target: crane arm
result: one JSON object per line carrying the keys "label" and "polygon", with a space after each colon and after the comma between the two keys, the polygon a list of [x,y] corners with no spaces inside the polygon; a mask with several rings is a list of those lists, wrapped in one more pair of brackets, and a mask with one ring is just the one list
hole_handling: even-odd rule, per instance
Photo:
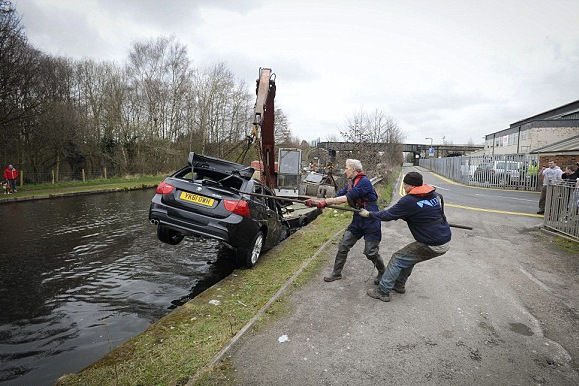
{"label": "crane arm", "polygon": [[275,80],[275,76],[270,68],[260,68],[259,77],[256,82],[256,102],[254,110],[254,128],[259,127],[261,136],[261,149],[263,166],[264,170],[265,184],[272,188],[276,187],[275,169],[274,134],[274,101],[276,89]]}

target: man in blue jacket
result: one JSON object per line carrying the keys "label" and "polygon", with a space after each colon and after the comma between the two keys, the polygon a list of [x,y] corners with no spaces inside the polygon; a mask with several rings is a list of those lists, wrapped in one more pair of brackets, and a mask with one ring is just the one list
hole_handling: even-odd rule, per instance
{"label": "man in blue jacket", "polygon": [[[324,281],[331,282],[342,278],[342,271],[347,259],[348,252],[360,238],[364,237],[365,241],[364,255],[372,262],[378,271],[375,281],[377,285],[385,270],[385,264],[379,253],[379,246],[381,239],[381,224],[378,218],[363,218],[356,211],[353,215],[352,221],[345,232],[338,248],[332,273],[324,277]],[[356,207],[373,211],[378,211],[377,200],[378,196],[371,182],[364,173],[361,162],[355,159],[347,159],[344,172],[347,182],[346,186],[336,193],[336,197],[323,200],[306,200],[306,206],[323,208],[330,204],[340,204],[348,202],[353,203]]]}
{"label": "man in blue jacket", "polygon": [[387,221],[402,219],[406,221],[410,231],[416,241],[407,245],[393,254],[380,281],[377,288],[371,288],[366,292],[369,296],[386,302],[390,301],[390,292],[405,293],[405,284],[412,271],[415,264],[442,255],[448,251],[451,238],[451,231],[445,216],[440,197],[435,191],[434,187],[424,184],[422,175],[417,172],[409,172],[403,179],[404,188],[406,195],[390,208],[382,211],[373,211],[361,210],[360,216]]}

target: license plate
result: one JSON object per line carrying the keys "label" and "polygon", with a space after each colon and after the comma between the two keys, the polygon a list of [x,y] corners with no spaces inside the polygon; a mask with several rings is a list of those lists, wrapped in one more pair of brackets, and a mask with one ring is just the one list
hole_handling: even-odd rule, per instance
{"label": "license plate", "polygon": [[212,207],[214,203],[214,199],[194,194],[186,192],[181,192],[179,197],[183,200],[205,206]]}

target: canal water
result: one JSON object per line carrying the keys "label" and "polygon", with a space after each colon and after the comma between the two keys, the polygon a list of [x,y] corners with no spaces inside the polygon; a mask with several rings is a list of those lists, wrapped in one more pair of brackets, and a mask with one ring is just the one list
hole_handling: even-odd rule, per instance
{"label": "canal water", "polygon": [[232,268],[230,252],[216,242],[199,239],[187,239],[178,246],[163,245],[156,238],[155,229],[147,220],[149,203],[154,191],[142,190],[6,204],[0,205],[0,385],[51,385],[63,374],[78,371],[100,358],[120,343],[140,333],[161,317],[229,274]]}

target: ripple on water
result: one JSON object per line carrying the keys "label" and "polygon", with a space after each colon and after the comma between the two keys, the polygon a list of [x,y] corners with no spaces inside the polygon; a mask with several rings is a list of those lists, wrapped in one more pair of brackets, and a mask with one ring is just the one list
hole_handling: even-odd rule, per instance
{"label": "ripple on water", "polygon": [[[2,272],[0,307],[0,382],[12,379],[17,384],[51,384],[63,373],[78,371],[108,352],[111,348],[144,330],[153,322],[231,272],[231,254],[215,241],[188,239],[176,246],[164,245],[157,240],[154,227],[147,223],[147,211],[152,192],[125,192],[116,194],[77,197],[64,200],[51,200],[14,206],[18,211],[18,221],[11,225],[10,234],[11,243],[3,242],[8,232],[0,232],[0,243],[11,246],[0,251],[0,268]],[[0,215],[11,216],[2,212],[7,208],[0,206]]]}

